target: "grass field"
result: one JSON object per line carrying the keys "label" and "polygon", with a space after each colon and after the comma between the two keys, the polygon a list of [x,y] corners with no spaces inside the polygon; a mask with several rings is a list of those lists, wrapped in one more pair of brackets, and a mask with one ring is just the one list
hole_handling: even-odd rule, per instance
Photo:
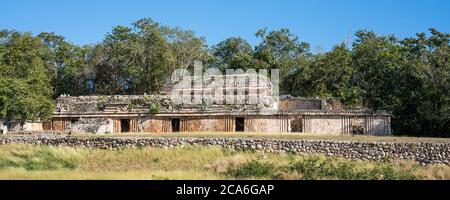
{"label": "grass field", "polygon": [[188,146],[183,148],[165,150],[150,148],[129,148],[117,150],[105,150],[81,148],[41,146],[9,145],[0,145],[0,179],[450,179],[450,166],[440,165],[421,166],[413,163],[404,161],[395,163],[380,163],[364,161],[352,161],[339,158],[331,158],[315,155],[307,155],[277,154],[248,151],[243,152],[215,147]]}
{"label": "grass field", "polygon": [[331,135],[311,133],[274,133],[252,132],[232,132],[234,133],[226,132],[180,132],[178,133],[120,133],[100,135],[84,134],[74,134],[74,136],[81,137],[201,137],[234,138],[258,138],[281,139],[303,139],[322,140],[345,141],[353,141],[376,142],[418,142],[441,143],[450,143],[450,138],[443,138],[421,137],[411,137],[403,136],[405,137],[393,136],[382,136],[360,135]]}

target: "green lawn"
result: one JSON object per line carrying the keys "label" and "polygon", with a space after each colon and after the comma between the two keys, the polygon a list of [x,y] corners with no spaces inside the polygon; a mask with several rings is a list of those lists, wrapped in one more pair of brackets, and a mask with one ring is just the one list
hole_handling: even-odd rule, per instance
{"label": "green lawn", "polygon": [[331,158],[315,155],[300,155],[267,153],[252,151],[238,151],[216,147],[210,147],[190,146],[168,150],[152,148],[128,148],[116,150],[105,150],[82,148],[42,146],[10,145],[0,145],[0,179],[450,179],[450,166],[438,165],[421,166],[413,163],[404,161],[393,163],[381,163],[365,161],[352,161],[339,158]]}

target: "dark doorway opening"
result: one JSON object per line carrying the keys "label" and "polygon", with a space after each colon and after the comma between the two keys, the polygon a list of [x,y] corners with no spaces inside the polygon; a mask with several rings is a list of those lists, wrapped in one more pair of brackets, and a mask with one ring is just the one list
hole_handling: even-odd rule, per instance
{"label": "dark doorway opening", "polygon": [[172,118],[171,121],[172,119],[171,123],[172,127],[172,132],[179,132],[180,130],[180,119],[178,118]]}
{"label": "dark doorway opening", "polygon": [[77,123],[79,120],[77,119],[71,119],[71,124]]}
{"label": "dark doorway opening", "polygon": [[289,132],[303,132],[303,119],[301,118],[296,118],[292,120],[291,123],[291,131]]}
{"label": "dark doorway opening", "polygon": [[360,125],[353,125],[352,128],[352,134],[357,135],[363,135],[364,133],[364,128]]}
{"label": "dark doorway opening", "polygon": [[130,130],[130,119],[122,119],[120,120],[121,124],[121,132],[129,132]]}
{"label": "dark doorway opening", "polygon": [[238,132],[242,132],[244,131],[245,119],[244,117],[236,117],[235,120],[235,131]]}

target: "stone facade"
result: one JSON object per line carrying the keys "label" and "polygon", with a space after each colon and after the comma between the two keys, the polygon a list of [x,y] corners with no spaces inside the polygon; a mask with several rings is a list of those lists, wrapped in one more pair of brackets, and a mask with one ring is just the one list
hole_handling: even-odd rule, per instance
{"label": "stone facade", "polygon": [[20,132],[25,131],[23,132],[34,131],[42,131],[44,130],[42,122],[37,122],[27,121],[22,123],[20,122],[13,122],[9,123],[9,131]]}
{"label": "stone facade", "polygon": [[[324,113],[305,113],[273,114],[269,115],[265,114],[249,113],[244,114],[234,113],[223,113],[207,115],[173,115],[155,114],[139,116],[131,115],[115,115],[84,118],[81,116],[78,120],[77,117],[63,118],[54,118],[52,122],[52,129],[47,130],[98,133],[142,132],[153,132],[157,133],[170,132],[237,132],[237,118],[243,118],[243,131],[248,132],[280,132],[285,133],[294,132],[298,132],[322,134],[357,134],[386,135],[390,134],[390,116],[380,115],[362,114],[346,115],[322,112]],[[174,124],[174,120],[178,120],[178,125]],[[179,126],[176,130],[174,126]]]}
{"label": "stone facade", "polygon": [[[252,106],[238,105],[231,108],[227,105],[210,105],[206,108],[193,106],[175,106],[165,97],[143,95],[139,96],[98,96],[76,97],[61,97],[58,102],[58,109],[55,113],[53,119],[45,130],[66,131],[97,133],[144,132],[231,132],[239,131],[256,132],[299,132],[323,134],[357,134],[390,135],[390,115],[383,112],[370,112],[366,110],[357,110],[347,111],[328,107],[330,104],[320,99],[295,98],[281,99],[277,110],[259,110]],[[158,107],[157,112],[152,112],[152,106]],[[243,127],[238,127],[240,122]],[[96,106],[91,102],[97,102]]]}
{"label": "stone facade", "polygon": [[297,110],[321,110],[325,109],[325,101],[322,99],[301,98],[293,97],[287,97],[289,98],[285,98],[281,101],[279,103],[278,109],[282,111]]}
{"label": "stone facade", "polygon": [[111,119],[99,118],[82,118],[82,119],[75,121],[71,122],[67,128],[69,131],[74,132],[84,133],[86,132],[91,133],[104,134],[113,133],[113,120]]}
{"label": "stone facade", "polygon": [[[80,96],[76,97],[62,96],[56,100],[56,108],[52,120],[39,124],[28,123],[18,128],[14,126],[13,130],[19,131],[24,130],[30,131],[45,130],[95,133],[148,132],[236,132],[244,131],[251,132],[280,132],[284,133],[297,132],[324,134],[356,134],[387,135],[391,134],[390,125],[390,114],[383,112],[371,112],[366,109],[350,110],[344,110],[341,103],[337,99],[325,100],[317,98],[284,97],[280,98],[272,97],[271,83],[262,87],[246,87],[242,90],[236,89],[229,91],[228,87],[218,88],[220,92],[226,93],[225,97],[235,99],[234,103],[228,104],[222,104],[212,101],[204,101],[200,104],[188,103],[178,104],[172,101],[173,93],[184,92],[188,89],[175,89],[173,85],[165,87],[160,95],[146,95]],[[188,94],[194,93],[193,97],[188,95],[182,98],[197,99],[195,93],[205,94],[212,91],[200,85],[199,87],[189,88]],[[255,90],[261,97],[256,104],[251,104],[249,95],[233,96],[238,92],[247,93],[251,90]],[[237,82],[251,76],[239,74],[235,76]],[[237,101],[243,96],[244,101]],[[233,78],[230,85],[234,85]]]}
{"label": "stone facade", "polygon": [[188,145],[219,146],[239,150],[257,150],[267,152],[290,152],[298,154],[306,153],[319,154],[327,156],[335,156],[353,159],[379,161],[410,160],[423,164],[433,164],[437,163],[450,165],[450,143],[401,142],[366,142],[344,141],[300,140],[260,139],[236,138],[196,138],[168,137],[164,138],[160,137],[156,138],[150,137],[94,137],[82,138],[53,134],[43,134],[39,135],[12,135],[0,136],[0,144],[22,144],[84,147],[106,149],[113,149],[131,147],[142,147],[173,148],[182,147]]}

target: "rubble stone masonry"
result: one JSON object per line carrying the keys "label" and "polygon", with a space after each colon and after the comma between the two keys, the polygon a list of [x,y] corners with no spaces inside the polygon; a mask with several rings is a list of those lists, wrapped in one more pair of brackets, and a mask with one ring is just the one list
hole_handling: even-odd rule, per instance
{"label": "rubble stone masonry", "polygon": [[350,159],[380,161],[411,160],[423,164],[427,164],[440,163],[450,165],[450,141],[441,143],[423,142],[365,142],[345,141],[285,139],[262,139],[240,138],[204,138],[182,137],[76,137],[68,135],[58,134],[50,134],[26,135],[4,135],[0,136],[0,145],[9,144],[48,145],[59,146],[82,147],[105,149],[115,149],[129,147],[177,148],[189,145],[216,146],[238,150],[255,150],[267,152],[278,152],[276,153],[290,152],[299,154],[306,153],[319,154],[327,156],[336,156]]}

